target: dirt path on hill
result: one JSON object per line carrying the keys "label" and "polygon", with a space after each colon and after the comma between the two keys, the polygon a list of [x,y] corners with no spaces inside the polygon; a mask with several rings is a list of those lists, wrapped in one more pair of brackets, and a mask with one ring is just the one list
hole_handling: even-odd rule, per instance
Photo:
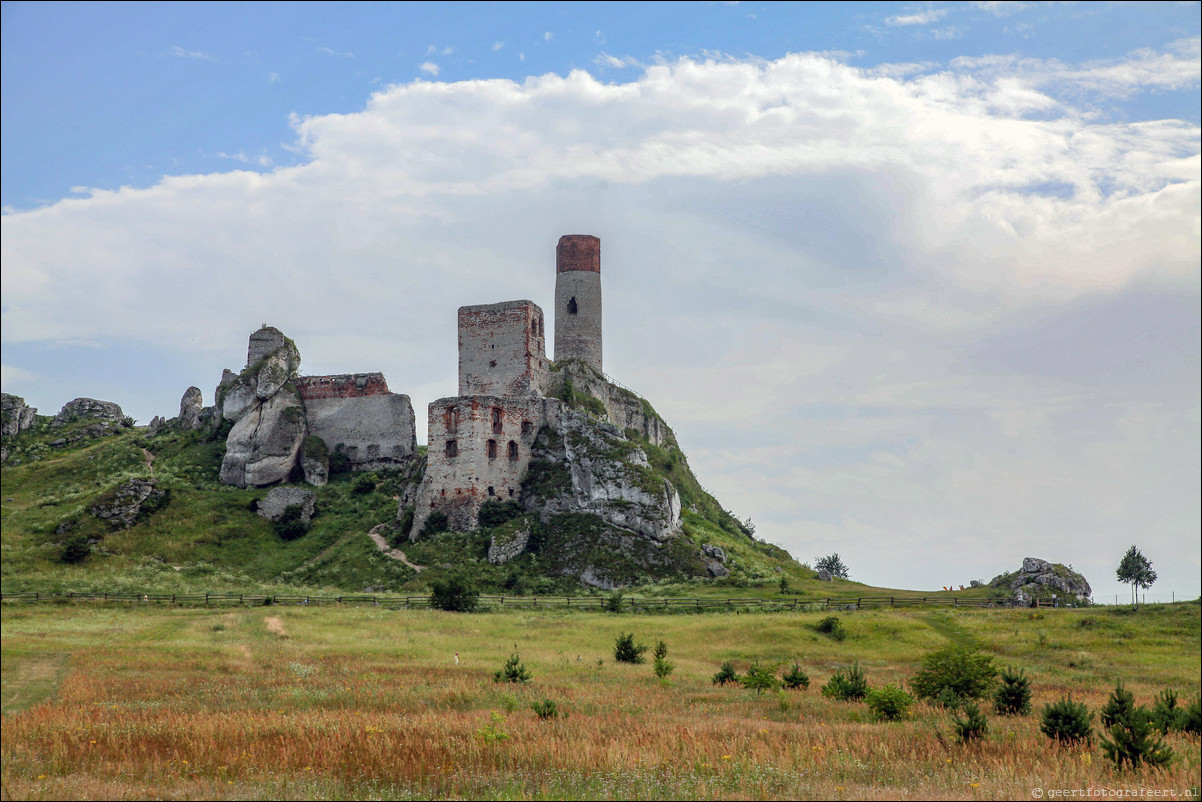
{"label": "dirt path on hill", "polygon": [[141,448],[144,457],[146,466],[152,476],[154,471],[153,464],[155,457],[150,451],[145,448]]}
{"label": "dirt path on hill", "polygon": [[417,565],[409,561],[407,557],[403,551],[390,547],[383,537],[379,532],[387,524],[380,524],[370,530],[367,534],[373,541],[381,553],[388,557],[401,562],[415,571],[419,573],[424,570],[424,566]]}

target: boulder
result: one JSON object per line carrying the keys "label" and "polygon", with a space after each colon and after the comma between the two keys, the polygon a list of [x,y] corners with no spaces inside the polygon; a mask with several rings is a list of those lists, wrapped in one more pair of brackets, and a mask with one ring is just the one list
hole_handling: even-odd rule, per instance
{"label": "boulder", "polygon": [[83,419],[90,419],[117,424],[121,423],[124,417],[121,407],[116,403],[87,398],[77,398],[64,405],[60,411],[49,424],[53,427],[59,427],[76,420]]}
{"label": "boulder", "polygon": [[304,472],[305,483],[315,486],[323,486],[328,483],[329,471],[329,454],[328,447],[322,439],[311,434],[304,439],[299,459],[301,468]]}
{"label": "boulder", "polygon": [[1062,564],[1055,564],[1039,558],[1028,557],[1023,560],[1022,568],[1016,572],[998,575],[988,584],[992,587],[1004,588],[1015,592],[1015,600],[1055,596],[1088,600],[1092,593],[1091,587],[1082,575]]}
{"label": "boulder", "polygon": [[221,483],[243,487],[260,487],[286,481],[295,463],[305,435],[304,410],[299,396],[294,391],[284,390],[267,399],[254,404],[233,427],[228,436],[226,453],[220,469]]}
{"label": "boulder", "polygon": [[729,570],[720,562],[715,560],[708,562],[707,569],[712,577],[717,578],[723,577],[729,575]]}
{"label": "boulder", "polygon": [[725,552],[721,547],[710,544],[705,544],[701,546],[701,551],[718,563],[725,563],[727,557]]}
{"label": "boulder", "polygon": [[817,578],[821,581],[828,582],[833,581],[833,576],[828,570],[824,569],[820,569],[817,573]]}
{"label": "boulder", "polygon": [[975,588],[984,586],[984,582],[975,579],[970,581],[970,587]]}
{"label": "boulder", "polygon": [[140,479],[133,479],[117,487],[112,493],[106,494],[92,506],[91,513],[96,517],[106,522],[115,529],[126,529],[133,525],[141,514],[165,497],[166,491],[157,489],[154,480]]}
{"label": "boulder", "polygon": [[0,393],[0,417],[2,417],[2,435],[11,437],[15,436],[21,432],[30,428],[34,423],[37,409],[27,406],[23,398],[6,393]]}
{"label": "boulder", "polygon": [[203,408],[203,398],[199,387],[192,386],[187,389],[181,399],[179,415],[177,424],[181,429],[192,430],[199,428],[201,424],[201,415]]}
{"label": "boulder", "polygon": [[297,487],[277,487],[271,489],[264,499],[260,500],[256,509],[258,515],[271,521],[275,521],[281,518],[288,507],[298,506],[302,508],[301,520],[306,524],[310,522],[315,510],[316,494],[312,491]]}
{"label": "boulder", "polygon": [[488,562],[493,565],[501,565],[515,558],[525,551],[531,534],[533,523],[529,517],[521,517],[496,528],[491,538],[488,554]]}

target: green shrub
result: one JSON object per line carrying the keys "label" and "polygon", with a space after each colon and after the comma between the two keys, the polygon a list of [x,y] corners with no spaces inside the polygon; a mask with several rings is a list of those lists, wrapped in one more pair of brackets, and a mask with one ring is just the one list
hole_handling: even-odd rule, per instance
{"label": "green shrub", "polygon": [[668,648],[666,644],[663,640],[658,640],[654,649],[653,654],[655,658],[660,659],[666,658],[668,653]]}
{"label": "green shrub", "polygon": [[821,634],[827,635],[838,641],[843,641],[846,637],[846,632],[837,616],[828,616],[814,625],[814,629]]}
{"label": "green shrub", "polygon": [[909,682],[910,687],[919,698],[936,699],[945,689],[963,700],[973,700],[985,697],[989,693],[998,670],[992,664],[993,657],[979,653],[973,649],[953,644],[926,655],[923,660],[923,666]]}
{"label": "green shrub", "polygon": [[330,478],[349,473],[352,469],[352,463],[350,458],[341,445],[336,447],[335,451],[329,454],[328,471]]}
{"label": "green shrub", "polygon": [[1023,670],[1015,670],[1007,667],[1000,675],[1001,683],[994,695],[995,711],[1000,715],[1026,715],[1031,712],[1030,703],[1031,694],[1030,681]]}
{"label": "green shrub", "polygon": [[88,537],[82,534],[77,534],[70,537],[64,542],[59,557],[60,561],[67,564],[76,564],[81,562],[91,554],[92,545]]}
{"label": "green shrub", "polygon": [[521,662],[518,654],[513,653],[506,662],[504,666],[494,674],[494,682],[524,683],[529,681],[531,674]]}
{"label": "green shrub", "polygon": [[798,663],[794,663],[788,672],[783,675],[783,682],[785,687],[791,690],[802,689],[808,689],[810,682],[808,675],[803,671]]}
{"label": "green shrub", "polygon": [[779,592],[783,595],[787,595],[791,590],[789,577],[782,576],[780,579],[778,584],[779,588]]}
{"label": "green shrub", "polygon": [[479,527],[485,529],[491,529],[502,525],[524,514],[525,510],[518,501],[510,500],[503,501],[495,498],[487,501],[481,506],[478,516]]}
{"label": "green shrub", "polygon": [[747,689],[754,690],[758,693],[766,691],[778,690],[781,686],[781,681],[775,676],[775,666],[762,666],[755,660],[739,681]]}
{"label": "green shrub", "polygon": [[623,595],[620,590],[616,590],[604,599],[602,606],[605,611],[616,613],[621,613],[623,608]]}
{"label": "green shrub", "polygon": [[712,678],[712,684],[719,685],[724,685],[729,683],[740,684],[740,676],[735,669],[732,661],[724,661],[721,665],[719,670]]}
{"label": "green shrub", "polygon": [[398,545],[403,541],[407,539],[412,529],[415,513],[415,504],[410,504],[404,508],[399,523],[399,532],[393,544]]}
{"label": "green shrub", "polygon": [[654,657],[654,672],[658,678],[665,679],[674,671],[675,665],[673,662],[669,661],[662,657]]}
{"label": "green shrub", "polygon": [[470,580],[460,575],[452,575],[441,579],[437,579],[430,583],[431,590],[430,605],[435,608],[447,611],[464,612],[469,612],[475,609],[478,603],[479,595],[478,591]]}
{"label": "green shrub", "polygon": [[649,648],[644,644],[635,644],[633,633],[622,633],[616,638],[614,652],[614,659],[618,662],[636,664],[641,664],[645,662],[643,655]]}
{"label": "green shrub", "polygon": [[559,714],[557,703],[553,700],[548,699],[532,702],[531,707],[539,719],[546,720],[557,718]]}
{"label": "green shrub", "polygon": [[822,689],[822,694],[838,701],[854,701],[862,699],[867,695],[869,688],[860,666],[857,663],[845,671],[841,669],[833,675]]}
{"label": "green shrub", "polygon": [[963,706],[966,700],[961,697],[949,688],[944,688],[936,696],[933,700],[935,704],[950,710],[956,710]]}
{"label": "green shrub", "polygon": [[423,538],[432,536],[442,532],[447,531],[449,522],[447,514],[442,511],[436,511],[429,514],[423,526],[420,534]]}
{"label": "green shrub", "polygon": [[1066,745],[1090,741],[1092,737],[1092,714],[1083,703],[1076,703],[1066,697],[1057,702],[1046,705],[1041,714],[1041,731],[1048,737]]}
{"label": "green shrub", "polygon": [[1103,714],[1104,718],[1108,718],[1112,721],[1100,738],[1101,745],[1106,755],[1121,770],[1125,765],[1132,769],[1138,769],[1142,763],[1156,768],[1166,764],[1172,759],[1172,750],[1165,745],[1156,730],[1152,715],[1146,708],[1133,706],[1130,694],[1125,692],[1120,683],[1113,691]]}
{"label": "green shrub", "polygon": [[303,505],[296,504],[286,506],[278,519],[273,521],[272,526],[277,536],[286,541],[294,540],[305,535],[309,530],[310,523],[304,519],[305,509]]}
{"label": "green shrub", "polygon": [[903,689],[891,683],[881,688],[870,690],[866,697],[866,703],[879,720],[892,721],[905,718],[914,701],[913,697]]}
{"label": "green shrub", "polygon": [[369,473],[365,473],[358,476],[352,484],[351,491],[353,495],[366,495],[375,491],[377,486],[375,476]]}
{"label": "green shrub", "polygon": [[1183,718],[1182,730],[1186,733],[1194,736],[1198,736],[1202,735],[1202,697],[1195,697],[1190,703],[1186,709],[1186,714]]}
{"label": "green shrub", "polygon": [[963,705],[964,718],[954,713],[952,719],[953,727],[960,742],[964,743],[983,738],[988,729],[987,720],[976,703],[968,702]]}

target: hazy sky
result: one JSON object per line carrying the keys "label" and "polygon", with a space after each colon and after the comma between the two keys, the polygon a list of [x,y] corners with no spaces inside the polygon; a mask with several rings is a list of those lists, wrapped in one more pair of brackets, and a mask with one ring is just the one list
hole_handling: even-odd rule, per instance
{"label": "hazy sky", "polygon": [[1161,575],[1151,592],[1196,597],[1200,589],[1200,5],[985,2],[961,4],[99,4],[2,4],[3,387],[49,415],[77,395],[115,401],[140,421],[175,413],[185,388],[200,385],[209,404],[223,367],[241,368],[249,332],[267,322],[296,339],[306,374],[383,370],[393,390],[411,395],[424,435],[425,405],[456,390],[456,308],[527,297],[551,311],[556,239],[567,232],[601,237],[607,372],[647,396],[675,429],[698,477],[727,507],[802,560],[837,551],[862,582],[931,589],[1016,569],[1025,555],[1073,564],[1105,599],[1126,593],[1113,574],[1126,548],[1136,543]]}

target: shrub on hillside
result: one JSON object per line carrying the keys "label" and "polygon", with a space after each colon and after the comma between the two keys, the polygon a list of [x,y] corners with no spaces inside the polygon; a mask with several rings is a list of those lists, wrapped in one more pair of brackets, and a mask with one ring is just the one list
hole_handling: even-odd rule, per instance
{"label": "shrub on hillside", "polygon": [[615,661],[624,663],[641,664],[645,662],[643,655],[649,648],[644,644],[635,644],[633,633],[620,633],[615,642],[614,653]]}
{"label": "shrub on hillside", "polygon": [[1100,711],[1100,721],[1103,729],[1108,729],[1121,719],[1125,719],[1135,708],[1134,695],[1124,688],[1120,680],[1110,695],[1106,703]]}
{"label": "shrub on hillside", "polygon": [[1154,726],[1162,733],[1184,730],[1189,714],[1187,709],[1178,705],[1178,700],[1175,692],[1170,689],[1166,689],[1156,696],[1151,713],[1151,719]]}
{"label": "shrub on hillside", "polygon": [[994,695],[995,711],[1000,715],[1026,715],[1031,712],[1030,703],[1031,694],[1030,681],[1023,670],[1007,668],[1000,675],[1001,683]]}
{"label": "shrub on hillside", "polygon": [[475,609],[478,603],[479,594],[473,583],[465,577],[458,575],[453,575],[441,579],[437,579],[431,582],[431,590],[430,605],[437,609],[460,612],[469,612]]}
{"label": "shrub on hillside", "polygon": [[870,690],[865,698],[868,706],[879,720],[890,721],[899,720],[905,718],[914,701],[913,697],[902,688],[890,683],[881,688]]}
{"label": "shrub on hillside", "polygon": [[1048,737],[1066,745],[1090,741],[1092,737],[1092,715],[1083,703],[1076,703],[1066,697],[1057,702],[1046,705],[1041,714],[1041,731]]}
{"label": "shrub on hillside", "polygon": [[447,531],[449,523],[447,514],[442,511],[438,511],[430,513],[425,522],[420,533],[421,537],[429,537],[442,532]]}
{"label": "shrub on hillside", "polygon": [[740,682],[744,687],[757,692],[761,692],[780,689],[781,681],[775,676],[775,666],[762,666],[756,661],[751,664],[746,673],[741,677]]}
{"label": "shrub on hillside", "polygon": [[540,701],[536,701],[531,704],[532,709],[540,719],[547,720],[557,718],[559,714],[557,703],[553,700],[549,699],[544,699]]}
{"label": "shrub on hillside", "polygon": [[823,695],[838,701],[855,701],[863,699],[867,695],[869,688],[861,667],[857,663],[845,671],[841,669],[834,674],[822,689]]}
{"label": "shrub on hillside", "polygon": [[67,564],[75,564],[81,562],[91,554],[92,544],[86,535],[77,534],[68,538],[63,544],[59,557],[60,561]]}
{"label": "shrub on hillside", "polygon": [[502,525],[524,514],[524,509],[517,501],[494,499],[487,500],[481,507],[478,514],[479,527],[485,529],[491,529]]}
{"label": "shrub on hillside", "polygon": [[936,699],[946,690],[960,699],[973,700],[985,697],[989,692],[998,670],[992,664],[993,658],[966,647],[953,644],[926,655],[923,660],[923,666],[909,682],[911,688],[919,698]]}
{"label": "shrub on hillside", "polygon": [[846,632],[837,616],[828,616],[815,624],[814,629],[821,634],[825,634],[837,641],[843,641],[846,637]]}
{"label": "shrub on hillside", "polygon": [[305,520],[305,509],[303,505],[295,504],[286,506],[278,519],[273,521],[272,526],[277,536],[286,541],[294,540],[306,534],[309,529],[309,521]]}

